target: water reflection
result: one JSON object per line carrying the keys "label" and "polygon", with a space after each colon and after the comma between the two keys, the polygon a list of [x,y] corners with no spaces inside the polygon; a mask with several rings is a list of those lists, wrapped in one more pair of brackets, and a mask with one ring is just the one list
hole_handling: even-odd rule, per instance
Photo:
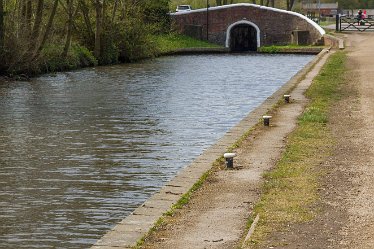
{"label": "water reflection", "polygon": [[313,57],[309,56],[210,55],[212,56],[199,56],[166,57],[137,64],[103,67],[40,77],[30,82],[13,82],[0,85],[0,220],[0,248],[60,247],[65,248],[86,248],[116,223],[157,190],[179,170],[225,133],[231,127],[276,90]]}

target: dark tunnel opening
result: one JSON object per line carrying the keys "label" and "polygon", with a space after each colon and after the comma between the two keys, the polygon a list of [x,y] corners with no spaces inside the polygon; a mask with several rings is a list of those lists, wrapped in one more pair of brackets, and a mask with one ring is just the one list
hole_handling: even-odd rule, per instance
{"label": "dark tunnel opening", "polygon": [[231,29],[230,36],[230,50],[233,52],[257,51],[257,33],[256,29],[252,26],[247,24],[238,24]]}

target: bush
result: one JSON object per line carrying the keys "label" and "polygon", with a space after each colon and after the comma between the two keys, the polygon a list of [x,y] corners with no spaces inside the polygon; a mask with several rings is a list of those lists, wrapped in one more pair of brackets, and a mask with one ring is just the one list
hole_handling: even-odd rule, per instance
{"label": "bush", "polygon": [[63,45],[50,44],[43,49],[41,57],[39,67],[41,71],[37,73],[44,72],[50,72],[70,70],[79,68],[84,67],[97,65],[97,61],[90,51],[84,47],[77,45],[72,45],[66,57],[62,57],[61,54],[63,50]]}
{"label": "bush", "polygon": [[151,27],[139,21],[135,18],[128,18],[124,24],[120,25],[118,34],[119,38],[119,57],[120,61],[125,62],[130,62],[149,57],[153,57],[156,53],[155,44],[152,40],[150,33]]}
{"label": "bush", "polygon": [[152,31],[153,34],[159,34],[167,32],[170,30],[171,18],[170,20],[169,9],[169,0],[147,0],[149,1],[145,1],[145,5],[143,9],[144,13],[144,18],[143,18],[145,23],[153,26]]}
{"label": "bush", "polygon": [[97,58],[100,65],[105,65],[114,64],[118,63],[119,53],[120,53],[118,47],[118,31],[115,25],[108,24],[105,28],[106,31],[102,34],[101,39],[101,53],[99,58]]}

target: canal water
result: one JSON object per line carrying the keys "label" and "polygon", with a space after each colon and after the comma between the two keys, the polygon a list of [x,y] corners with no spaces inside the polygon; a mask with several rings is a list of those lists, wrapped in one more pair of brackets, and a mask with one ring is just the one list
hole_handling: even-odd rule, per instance
{"label": "canal water", "polygon": [[0,83],[0,248],[87,248],[118,222],[144,201],[183,168],[286,82],[314,57],[305,55],[226,55],[217,55],[165,57],[133,64],[94,68],[43,76],[28,82]]}

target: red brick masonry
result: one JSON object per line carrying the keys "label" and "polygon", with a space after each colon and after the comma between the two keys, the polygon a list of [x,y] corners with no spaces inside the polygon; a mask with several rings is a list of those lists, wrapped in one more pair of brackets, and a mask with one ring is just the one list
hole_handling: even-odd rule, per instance
{"label": "red brick masonry", "polygon": [[298,13],[252,4],[234,4],[230,5],[215,7],[209,7],[207,19],[207,8],[194,10],[187,12],[180,12],[171,14],[176,30],[199,39],[206,39],[207,35],[207,22],[208,24],[208,41],[229,47],[230,32],[231,28],[238,24],[247,24],[257,29],[257,47],[272,45],[284,45],[293,43],[297,43],[297,38],[294,34],[298,31],[307,31],[307,36],[304,35],[304,44],[314,44],[318,42],[325,33],[323,29],[311,20],[304,16]]}

